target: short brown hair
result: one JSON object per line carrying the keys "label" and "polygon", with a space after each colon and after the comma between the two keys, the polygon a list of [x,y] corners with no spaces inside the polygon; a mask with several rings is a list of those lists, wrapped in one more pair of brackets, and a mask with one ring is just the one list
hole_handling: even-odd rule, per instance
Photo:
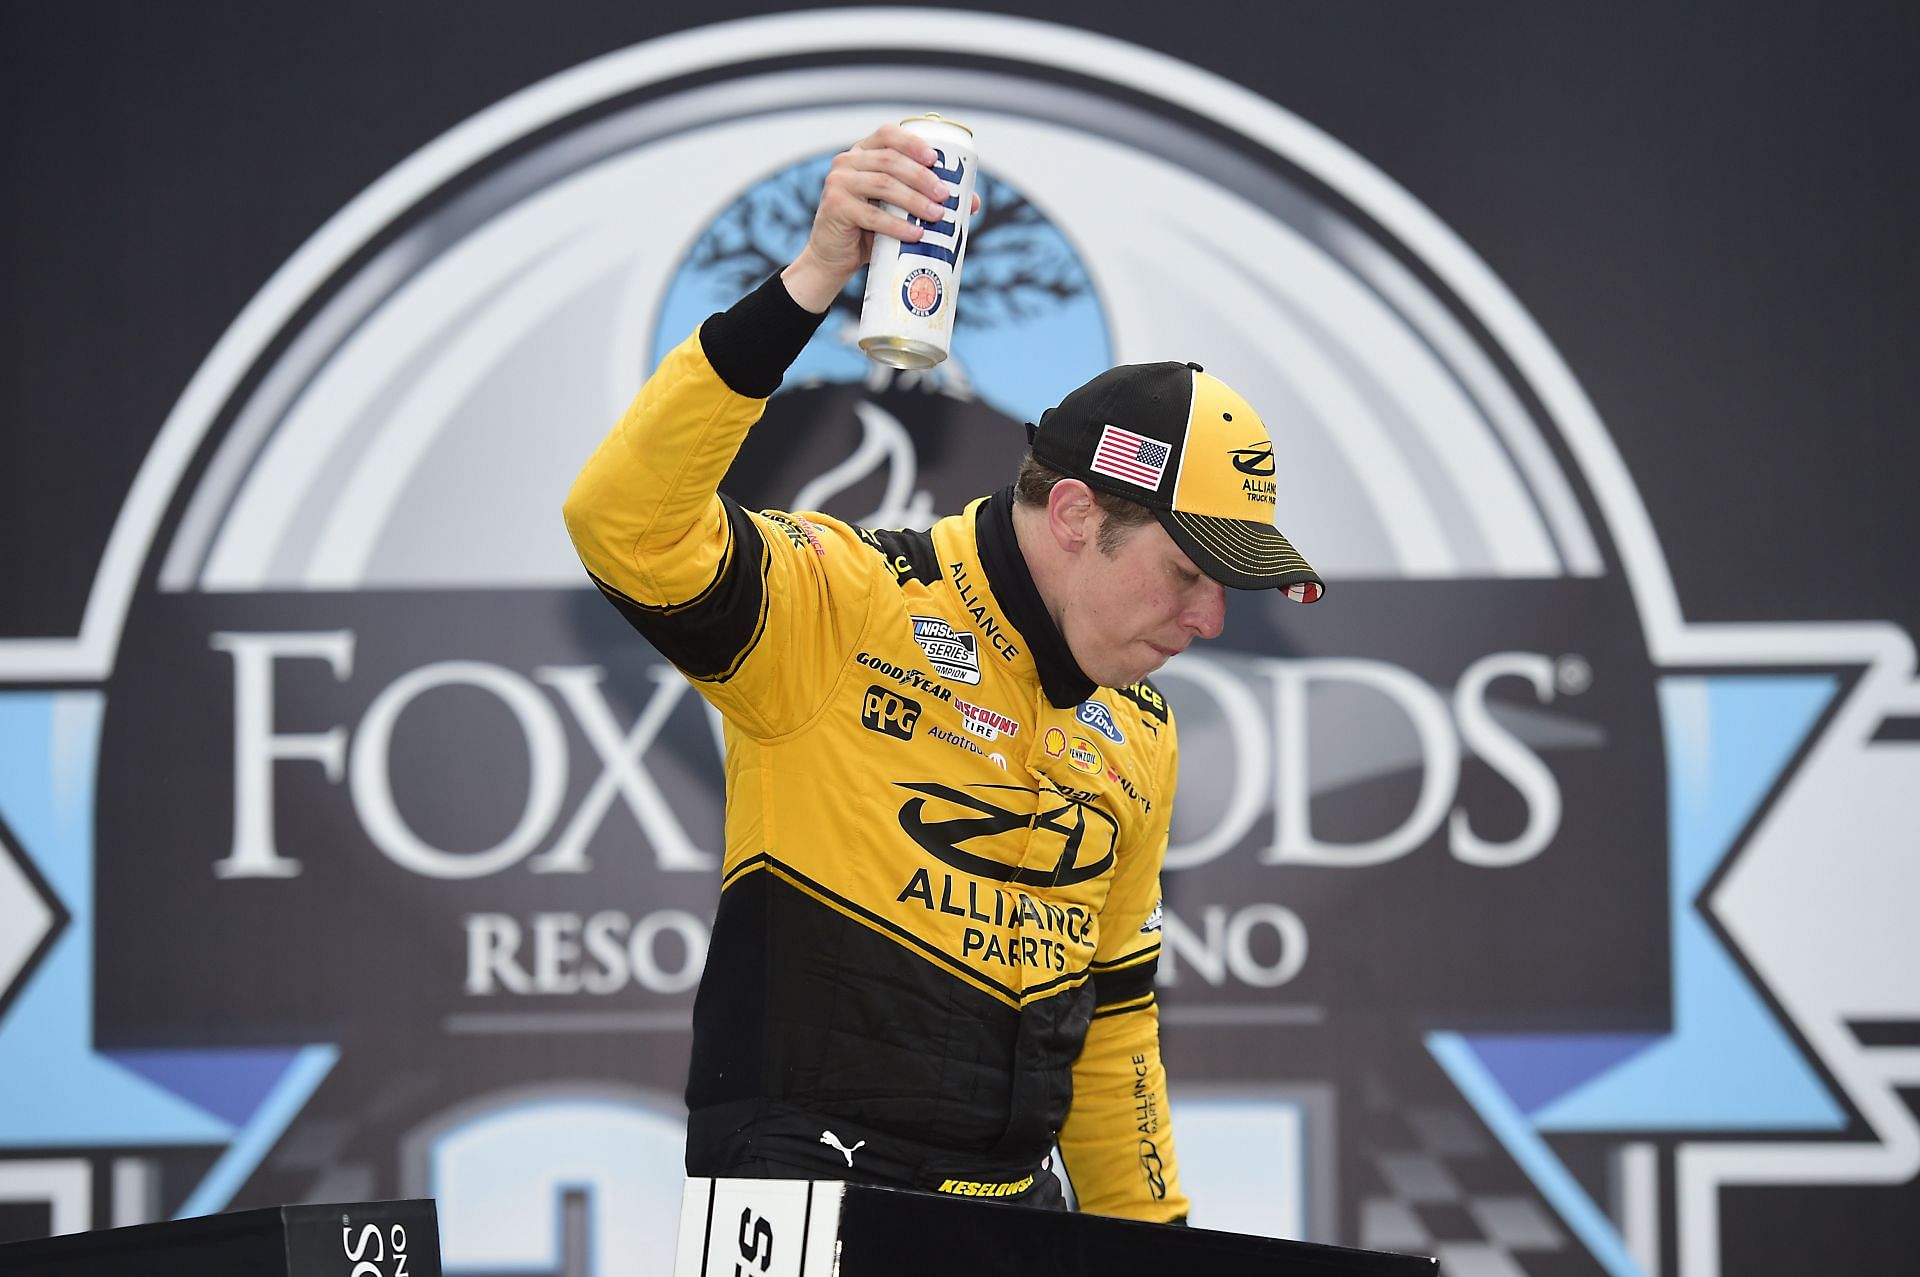
{"label": "short brown hair", "polygon": [[[1103,515],[1103,522],[1096,538],[1097,548],[1105,555],[1113,555],[1136,529],[1154,518],[1153,511],[1141,504],[1096,488],[1092,490],[1096,506]],[[1013,486],[1016,504],[1045,509],[1054,486],[1066,476],[1035,460],[1030,451],[1022,461]]]}

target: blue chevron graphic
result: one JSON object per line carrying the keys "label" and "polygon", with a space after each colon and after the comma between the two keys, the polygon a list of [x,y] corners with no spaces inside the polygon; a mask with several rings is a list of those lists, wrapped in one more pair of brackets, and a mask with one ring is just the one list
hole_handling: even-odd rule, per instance
{"label": "blue chevron graphic", "polygon": [[1747,825],[1838,690],[1832,676],[1730,676],[1665,678],[1659,687],[1669,761],[1674,1031],[1621,1065],[1585,1083],[1533,1115],[1541,1131],[1652,1130],[1839,1130],[1846,1121],[1841,1109],[1704,921],[1693,902]]}
{"label": "blue chevron graphic", "polygon": [[[96,691],[0,694],[0,811],[27,856],[69,914],[71,922],[27,982],[0,1026],[0,1094],[32,1099],[0,1108],[0,1149],[215,1146],[227,1149],[188,1201],[187,1215],[221,1210],[290,1122],[338,1057],[333,1046],[313,1046],[268,1057],[246,1049],[174,1052],[170,1069],[145,1052],[122,1061],[93,1051],[93,809],[100,729],[106,698]],[[215,1102],[205,1084],[214,1076],[237,1082],[244,1071],[249,1085]]]}
{"label": "blue chevron graphic", "polygon": [[1552,1133],[1672,1130],[1808,1131],[1841,1129],[1846,1116],[1705,922],[1693,902],[1736,843],[1838,692],[1838,680],[1830,676],[1667,676],[1659,684],[1670,790],[1670,906],[1673,964],[1673,1029],[1667,1034],[1431,1035],[1428,1048],[1484,1120],[1612,1277],[1640,1276],[1613,1226],[1552,1151],[1545,1137]]}

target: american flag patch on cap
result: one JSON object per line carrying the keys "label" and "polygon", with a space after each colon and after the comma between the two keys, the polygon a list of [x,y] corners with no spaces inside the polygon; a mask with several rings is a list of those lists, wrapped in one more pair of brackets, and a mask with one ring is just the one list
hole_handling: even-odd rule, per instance
{"label": "american flag patch on cap", "polygon": [[1124,480],[1150,490],[1159,488],[1170,454],[1170,445],[1162,441],[1139,435],[1109,424],[1104,426],[1089,468],[1093,472]]}

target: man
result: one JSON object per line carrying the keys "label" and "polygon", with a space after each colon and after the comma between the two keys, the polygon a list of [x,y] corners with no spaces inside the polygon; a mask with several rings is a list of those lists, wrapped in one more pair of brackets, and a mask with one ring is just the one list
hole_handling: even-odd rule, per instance
{"label": "man", "polygon": [[1178,760],[1174,720],[1146,675],[1224,622],[1225,587],[1282,589],[1303,602],[1318,598],[1322,583],[1272,526],[1274,463],[1269,435],[1247,403],[1194,365],[1146,364],[1106,372],[1043,416],[1017,484],[924,531],[857,529],[830,517],[747,512],[716,491],[745,435],[837,294],[866,261],[875,231],[914,241],[921,233],[879,203],[935,216],[947,194],[923,139],[887,125],[834,160],[806,247],[790,266],[672,351],[575,482],[565,517],[587,569],[612,602],[725,716],[727,823],[721,897],[694,1017],[687,1168],[693,1174],[852,1179],[1045,1205],[1061,1202],[1047,1159],[1057,1142],[1082,1209],[1161,1222],[1185,1218],[1165,1098],[1152,982],[1160,946],[1159,880]]}

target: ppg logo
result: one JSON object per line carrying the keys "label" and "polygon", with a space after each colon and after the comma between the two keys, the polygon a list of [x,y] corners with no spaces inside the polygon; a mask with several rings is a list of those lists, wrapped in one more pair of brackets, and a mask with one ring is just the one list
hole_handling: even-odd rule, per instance
{"label": "ppg logo", "polygon": [[876,685],[870,685],[865,694],[862,711],[862,723],[867,729],[903,740],[910,740],[922,708],[918,702]]}
{"label": "ppg logo", "polygon": [[1124,744],[1125,737],[1115,723],[1111,710],[1101,702],[1090,700],[1081,704],[1076,711],[1076,716],[1079,722],[1097,731],[1115,744]]}

